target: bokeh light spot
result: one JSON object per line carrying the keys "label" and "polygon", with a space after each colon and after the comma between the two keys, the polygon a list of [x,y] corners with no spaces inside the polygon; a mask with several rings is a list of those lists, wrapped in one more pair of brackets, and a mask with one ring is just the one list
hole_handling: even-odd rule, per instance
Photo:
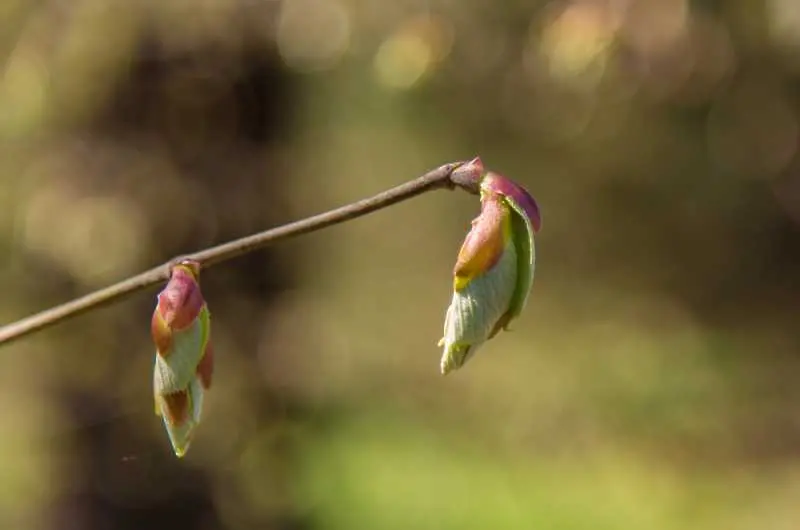
{"label": "bokeh light spot", "polygon": [[13,51],[0,80],[0,129],[4,135],[13,136],[27,131],[39,123],[44,117],[47,101],[47,94],[48,74],[42,58],[33,50],[22,44]]}
{"label": "bokeh light spot", "polygon": [[123,274],[134,269],[139,260],[141,249],[147,246],[144,241],[146,225],[136,208],[122,197],[80,197],[65,187],[52,184],[42,188],[29,200],[24,221],[24,243],[28,250],[45,256],[62,266],[74,277],[88,285],[101,285],[117,279]]}
{"label": "bokeh light spot", "polygon": [[796,48],[800,53],[800,4],[795,0],[767,0],[765,3],[766,7],[767,19],[770,34],[773,40],[778,44]]}
{"label": "bokeh light spot", "polygon": [[374,58],[375,73],[379,83],[385,87],[402,90],[412,88],[434,69],[435,65],[443,60],[449,55],[453,41],[452,28],[442,19],[430,17],[413,18],[402,25],[381,44]]}
{"label": "bokeh light spot", "polygon": [[615,26],[612,19],[601,9],[589,4],[577,4],[569,7],[556,16],[545,28],[538,44],[538,52],[545,56],[550,75],[561,82],[586,84],[592,86],[596,85],[601,79],[606,66],[614,39]]}
{"label": "bokeh light spot", "polygon": [[284,61],[290,68],[303,72],[314,72],[323,71],[333,68],[348,50],[350,43],[351,26],[349,13],[342,4],[333,0],[293,0],[285,2],[279,17],[276,36],[278,48]]}

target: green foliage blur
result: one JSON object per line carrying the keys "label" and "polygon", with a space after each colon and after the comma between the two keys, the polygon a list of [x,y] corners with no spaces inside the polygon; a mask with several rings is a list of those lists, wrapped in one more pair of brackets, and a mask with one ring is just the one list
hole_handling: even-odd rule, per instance
{"label": "green foliage blur", "polygon": [[525,185],[541,204],[543,220],[533,294],[514,330],[492,339],[462,370],[442,378],[437,347],[450,294],[452,265],[479,203],[466,193],[435,192],[346,224],[291,241],[205,272],[201,282],[211,311],[217,366],[198,436],[184,461],[175,459],[152,403],[152,347],[148,328],[157,288],[0,349],[0,528],[19,530],[229,529],[322,530],[795,530],[800,522],[800,18],[797,0],[380,1],[376,0],[1,0],[0,21],[0,315],[4,323],[89,292],[176,256],[366,197],[450,161],[473,158]]}

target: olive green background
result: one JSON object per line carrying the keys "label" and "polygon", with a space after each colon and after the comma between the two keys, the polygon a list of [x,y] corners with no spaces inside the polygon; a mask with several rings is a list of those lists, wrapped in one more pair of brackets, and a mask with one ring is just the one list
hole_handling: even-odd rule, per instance
{"label": "olive green background", "polygon": [[479,207],[476,197],[443,190],[210,269],[201,280],[210,309],[217,366],[202,425],[185,460],[176,460],[153,408],[149,321],[158,288],[154,288],[0,349],[0,528],[29,529],[636,530],[792,530],[800,526],[800,106],[800,7],[792,0],[661,0],[529,2],[326,0],[71,0],[2,0],[0,14],[0,315],[5,323],[122,279],[172,257],[312,214],[379,192],[446,162],[481,156],[486,166],[520,182],[539,200],[543,218],[535,283],[526,312],[459,371],[442,378],[437,350],[457,251]]}

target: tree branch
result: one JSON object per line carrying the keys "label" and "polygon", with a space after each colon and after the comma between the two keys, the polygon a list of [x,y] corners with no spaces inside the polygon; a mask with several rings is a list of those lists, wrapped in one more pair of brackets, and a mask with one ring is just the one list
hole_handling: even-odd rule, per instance
{"label": "tree branch", "polygon": [[[373,196],[324,213],[215,246],[181,258],[189,258],[198,261],[205,268],[263,248],[273,243],[315,231],[354,219],[436,189],[452,189],[460,187],[471,193],[477,193],[476,183],[479,176],[475,174],[475,164],[457,162],[444,165],[413,180]],[[0,345],[6,344],[81,314],[118,300],[130,294],[168,280],[174,259],[162,265],[66,303],[46,310],[0,328]]]}

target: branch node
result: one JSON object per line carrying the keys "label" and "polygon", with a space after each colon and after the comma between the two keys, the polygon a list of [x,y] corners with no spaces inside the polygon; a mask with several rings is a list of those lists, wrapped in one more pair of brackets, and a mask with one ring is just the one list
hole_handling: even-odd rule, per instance
{"label": "branch node", "polygon": [[484,167],[480,158],[476,157],[468,162],[459,164],[451,171],[449,181],[452,187],[458,187],[471,194],[476,195],[480,194],[480,182],[484,172]]}

